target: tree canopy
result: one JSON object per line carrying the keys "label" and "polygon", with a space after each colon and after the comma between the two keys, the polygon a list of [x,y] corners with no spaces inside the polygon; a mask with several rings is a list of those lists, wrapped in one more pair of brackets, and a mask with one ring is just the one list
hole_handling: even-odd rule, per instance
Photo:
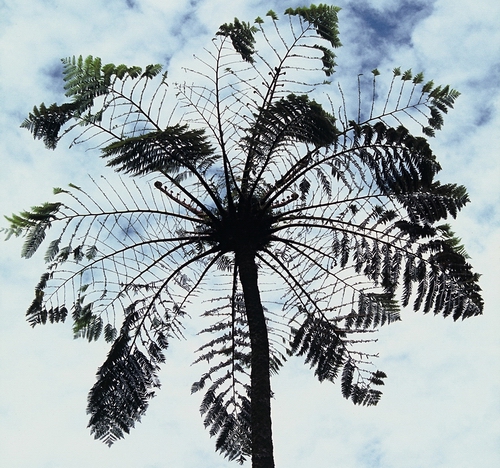
{"label": "tree canopy", "polygon": [[429,144],[460,93],[424,80],[424,74],[395,68],[383,94],[379,90],[380,72],[374,69],[369,80],[358,77],[358,99],[349,105],[340,86],[337,91],[330,81],[336,67],[334,49],[340,46],[336,6],[321,5],[287,9],[282,19],[272,10],[252,24],[237,19],[220,27],[212,43],[191,71],[194,84],[171,83],[158,63],[144,67],[108,64],[93,56],[63,59],[67,103],[36,106],[22,125],[52,150],[67,133],[75,135],[72,141],[100,151],[101,158],[122,177],[104,178],[87,189],[73,185],[54,189],[56,200],[9,217],[8,235],[25,236],[22,257],[30,258],[51,234],[45,255],[47,269],[38,283],[26,316],[31,326],[65,321],[70,314],[75,336],[91,341],[103,336],[112,346],[88,398],[89,426],[95,437],[111,445],[139,422],[160,383],[158,374],[170,341],[184,336],[183,323],[189,316],[203,316],[200,334],[207,338],[195,361],[207,365],[191,392],[204,392],[200,411],[219,452],[242,463],[251,454],[254,467],[273,467],[269,375],[277,373],[289,355],[301,355],[320,381],[340,382],[342,396],[359,405],[376,405],[386,374],[372,364],[376,355],[366,349],[376,329],[400,319],[400,307],[462,319],[482,314],[483,304],[477,279],[463,246],[448,223],[470,201],[464,186],[438,182],[440,166]]}

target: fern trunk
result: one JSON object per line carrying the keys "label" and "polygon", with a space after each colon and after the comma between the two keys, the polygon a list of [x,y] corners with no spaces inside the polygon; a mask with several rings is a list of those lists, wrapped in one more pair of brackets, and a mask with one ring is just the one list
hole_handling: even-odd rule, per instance
{"label": "fern trunk", "polygon": [[251,422],[252,468],[274,468],[274,464],[271,419],[271,394],[269,361],[270,363],[268,333],[258,285],[258,274],[253,251],[242,251],[237,253],[236,259],[239,269],[239,275],[243,291],[251,342]]}

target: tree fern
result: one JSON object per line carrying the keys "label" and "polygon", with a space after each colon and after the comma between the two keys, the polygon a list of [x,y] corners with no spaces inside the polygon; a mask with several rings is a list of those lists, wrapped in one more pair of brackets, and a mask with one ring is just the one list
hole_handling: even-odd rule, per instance
{"label": "tree fern", "polygon": [[54,191],[57,200],[10,217],[6,235],[26,236],[22,254],[30,258],[57,224],[58,229],[46,248],[47,271],[37,285],[27,316],[30,325],[64,321],[70,314],[75,336],[91,341],[103,337],[112,346],[88,398],[89,427],[94,436],[110,445],[125,435],[144,414],[159,383],[158,372],[171,339],[183,337],[186,317],[201,315],[206,343],[198,348],[196,363],[207,367],[190,390],[203,393],[200,411],[218,452],[241,463],[251,455],[253,467],[273,467],[270,415],[270,374],[277,374],[289,355],[301,355],[320,381],[340,382],[342,395],[358,405],[376,405],[386,374],[374,367],[373,338],[377,328],[402,319],[401,306],[459,319],[483,313],[479,284],[462,244],[446,223],[470,201],[464,187],[436,180],[441,169],[427,138],[443,127],[443,118],[460,94],[448,86],[436,86],[421,74],[395,67],[384,96],[378,100],[380,75],[376,68],[366,83],[360,76],[358,102],[353,116],[342,90],[333,91],[323,79],[334,73],[334,48],[339,47],[336,6],[315,5],[286,10],[284,22],[273,10],[253,24],[236,19],[222,25],[194,72],[200,84],[171,83],[184,114],[176,114],[165,75],[158,64],[142,67],[105,64],[95,57],[63,59],[67,103],[37,106],[22,125],[52,150],[66,133],[74,133],[73,143],[98,147],[108,166],[125,177],[92,181],[90,191],[73,185]]}

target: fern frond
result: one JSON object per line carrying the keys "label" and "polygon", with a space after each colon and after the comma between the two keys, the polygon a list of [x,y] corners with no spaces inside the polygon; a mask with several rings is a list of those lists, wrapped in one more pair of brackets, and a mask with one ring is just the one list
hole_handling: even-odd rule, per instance
{"label": "fern frond", "polygon": [[41,205],[32,207],[30,211],[24,211],[17,215],[14,214],[10,217],[5,217],[10,224],[8,231],[11,236],[13,234],[17,236],[24,235],[26,239],[21,251],[21,256],[25,258],[30,258],[37,250],[45,238],[46,230],[51,227],[52,223],[56,218],[56,215],[62,207],[62,203],[46,203]]}
{"label": "fern frond", "polygon": [[320,382],[327,380],[334,382],[338,375],[339,371],[344,363],[345,347],[343,340],[345,333],[341,331],[333,324],[324,320],[308,316],[304,321],[300,328],[293,331],[294,336],[290,348],[290,355],[305,355],[305,362],[310,364],[311,368],[315,366],[315,374],[318,378]]}
{"label": "fern frond", "polygon": [[47,107],[42,102],[39,107],[34,106],[33,110],[23,122],[20,126],[29,130],[35,139],[42,139],[47,149],[55,149],[60,138],[60,132],[62,127],[73,118],[79,115],[81,107],[79,103],[66,103],[61,105],[53,104]]}
{"label": "fern frond", "polygon": [[[138,344],[134,338],[142,325],[142,315],[144,311],[138,308],[138,303],[134,303],[129,306],[119,335],[114,342],[106,360],[97,373],[97,380],[89,393],[87,411],[90,415],[89,426],[95,438],[103,441],[109,446],[129,432],[145,413],[150,400],[154,395],[154,389],[160,386],[158,378],[159,364],[165,360],[161,351],[165,346],[150,335],[142,338],[146,345],[144,350],[139,349]],[[94,337],[98,330],[99,325],[95,325],[89,330],[87,325],[88,340]],[[109,326],[106,332],[108,339],[115,333]]]}
{"label": "fern frond", "polygon": [[248,143],[250,152],[257,151],[261,154],[267,156],[285,143],[296,142],[308,143],[323,147],[327,147],[335,143],[338,133],[334,117],[326,112],[318,103],[304,95],[289,94],[286,98],[282,98],[261,111],[255,122],[255,126],[250,126],[248,130],[249,135],[245,139]]}
{"label": "fern frond", "polygon": [[338,12],[342,9],[339,7],[322,4],[317,5],[311,5],[308,7],[289,8],[285,10],[285,14],[292,16],[299,16],[309,23],[313,25],[318,35],[329,42],[330,42],[331,46],[336,48],[341,46],[341,43],[339,39],[338,22]]}
{"label": "fern frond", "polygon": [[227,37],[231,39],[234,48],[246,62],[253,63],[254,61],[253,55],[255,52],[254,45],[255,41],[254,34],[259,30],[254,26],[252,26],[248,23],[239,21],[236,17],[232,23],[226,23],[220,26],[219,30],[216,35]]}
{"label": "fern frond", "polygon": [[213,156],[213,149],[206,139],[203,130],[190,130],[187,125],[176,125],[161,131],[153,132],[115,142],[102,149],[102,157],[108,159],[107,166],[114,167],[117,171],[135,175],[145,175],[153,172],[168,173],[175,173],[182,167],[195,167],[203,161]]}

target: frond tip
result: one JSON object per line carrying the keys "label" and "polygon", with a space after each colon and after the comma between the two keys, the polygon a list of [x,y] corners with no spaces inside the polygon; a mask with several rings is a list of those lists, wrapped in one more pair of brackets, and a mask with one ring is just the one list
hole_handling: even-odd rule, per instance
{"label": "frond tip", "polygon": [[[331,47],[337,48],[342,45],[339,39],[338,20],[338,13],[342,8],[323,4],[318,5],[311,5],[308,7],[288,8],[284,13],[293,16],[298,16],[313,26],[319,36],[330,43]],[[313,47],[323,52],[322,62],[324,67],[323,70],[327,76],[333,75],[336,63],[334,62],[335,55],[331,49],[315,43]]]}
{"label": "frond tip", "polygon": [[43,140],[45,146],[49,149],[55,149],[60,138],[60,130],[66,123],[74,117],[79,107],[78,103],[68,103],[61,105],[53,104],[47,107],[42,102],[39,107],[34,106],[33,110],[23,122],[20,128],[26,128],[32,133],[34,138]]}
{"label": "frond tip", "polygon": [[318,35],[329,42],[330,42],[331,46],[336,48],[342,45],[339,39],[338,20],[338,13],[341,9],[340,7],[323,4],[311,5],[308,7],[287,8],[284,13],[293,16],[299,16],[314,26]]}
{"label": "frond tip", "polygon": [[236,17],[232,23],[225,23],[221,25],[216,35],[227,37],[231,39],[234,48],[246,62],[252,63],[255,61],[253,57],[255,50],[254,48],[255,40],[254,34],[259,30],[254,26],[252,26],[248,23],[242,22]]}
{"label": "frond tip", "polygon": [[[141,311],[137,308],[137,304],[132,304],[126,311],[126,317],[119,334],[113,344],[106,360],[102,366],[98,369],[96,382],[89,393],[87,411],[90,417],[88,426],[95,438],[101,440],[110,446],[117,440],[123,438],[124,434],[130,431],[145,413],[151,399],[154,395],[154,388],[160,388],[160,383],[158,378],[159,364],[165,360],[162,350],[167,347],[167,342],[163,338],[154,340],[150,337],[142,344],[146,345],[144,351],[139,348],[132,337],[141,325]],[[108,340],[115,332],[108,327],[105,332]]]}
{"label": "frond tip", "polygon": [[60,105],[55,103],[47,107],[44,103],[34,107],[33,110],[20,126],[29,130],[35,138],[43,140],[47,149],[55,149],[62,135],[72,129],[71,125],[62,134],[61,129],[73,119],[81,125],[87,125],[100,122],[102,118],[103,108],[93,114],[90,112],[95,103],[96,98],[110,94],[113,90],[117,80],[122,82],[128,79],[134,80],[138,78],[150,79],[159,74],[162,68],[161,64],[154,64],[148,65],[143,74],[141,67],[134,66],[130,67],[123,65],[116,66],[112,63],[103,65],[99,57],[89,56],[85,58],[73,56],[69,58],[62,59],[63,65],[63,77],[65,84],[66,96],[72,100]]}
{"label": "frond tip", "polygon": [[13,235],[17,237],[23,235],[27,238],[22,248],[21,256],[25,258],[30,258],[37,250],[45,238],[46,230],[51,227],[52,223],[56,218],[56,216],[62,205],[61,203],[45,203],[39,206],[32,207],[30,211],[23,211],[18,215],[14,214],[10,217],[5,217],[11,226],[7,229],[7,238]]}

